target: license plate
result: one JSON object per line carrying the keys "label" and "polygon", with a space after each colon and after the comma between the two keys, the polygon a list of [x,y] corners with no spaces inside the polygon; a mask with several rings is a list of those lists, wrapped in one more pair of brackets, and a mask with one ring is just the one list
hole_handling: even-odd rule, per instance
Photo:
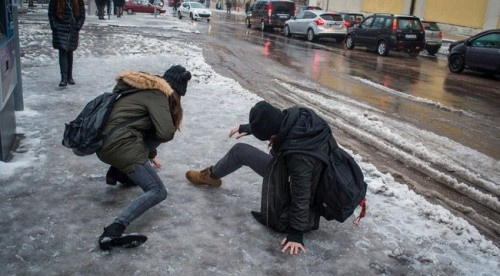
{"label": "license plate", "polygon": [[417,37],[417,35],[415,34],[407,34],[406,33],[405,38],[410,39],[416,39]]}
{"label": "license plate", "polygon": [[287,19],[288,17],[288,15],[286,14],[278,14],[278,18],[283,19]]}

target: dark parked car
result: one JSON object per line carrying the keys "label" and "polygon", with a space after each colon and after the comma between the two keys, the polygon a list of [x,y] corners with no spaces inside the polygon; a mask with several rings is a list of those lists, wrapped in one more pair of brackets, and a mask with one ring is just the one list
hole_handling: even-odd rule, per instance
{"label": "dark parked car", "polygon": [[466,68],[494,74],[500,74],[500,29],[493,29],[478,34],[467,39],[450,44],[449,48],[448,63],[449,70],[454,73],[461,73]]}
{"label": "dark parked car", "polygon": [[356,46],[365,46],[371,50],[376,50],[378,54],[384,56],[388,54],[389,50],[398,51],[403,51],[407,52],[412,56],[416,56],[424,49],[425,43],[425,31],[418,17],[406,15],[380,14],[375,14],[368,17],[361,23],[357,26],[350,28],[347,33],[345,43],[347,49],[352,49]]}
{"label": "dark parked car", "polygon": [[247,13],[246,18],[246,24],[247,28],[251,28],[252,25],[260,27],[263,31],[267,29],[279,28],[283,28],[285,21],[286,21],[295,15],[295,6],[294,2],[286,0],[259,0],[253,5],[253,9]]}
{"label": "dark parked car", "polygon": [[421,22],[425,29],[425,38],[426,42],[425,44],[425,48],[430,55],[435,55],[441,47],[442,46],[442,42],[443,34],[438,25],[437,22],[429,21],[424,21],[426,20],[422,21]]}
{"label": "dark parked car", "polygon": [[364,20],[364,15],[359,13],[342,12],[336,13],[340,15],[341,15],[345,22],[346,27],[349,28],[359,24]]}

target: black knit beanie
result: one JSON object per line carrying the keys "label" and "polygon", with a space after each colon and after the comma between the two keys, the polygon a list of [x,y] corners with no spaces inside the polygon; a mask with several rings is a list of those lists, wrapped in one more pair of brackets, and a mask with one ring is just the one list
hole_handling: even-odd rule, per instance
{"label": "black knit beanie", "polygon": [[284,115],[281,110],[273,106],[265,101],[259,101],[250,111],[249,117],[250,127],[253,135],[260,140],[264,141],[269,140],[271,136],[278,133],[280,129],[281,124],[284,118]]}
{"label": "black knit beanie", "polygon": [[174,65],[176,66],[172,66],[164,73],[163,77],[169,84],[179,95],[184,96],[186,92],[187,86],[188,81],[191,79],[191,73],[184,68],[183,66],[179,65]]}

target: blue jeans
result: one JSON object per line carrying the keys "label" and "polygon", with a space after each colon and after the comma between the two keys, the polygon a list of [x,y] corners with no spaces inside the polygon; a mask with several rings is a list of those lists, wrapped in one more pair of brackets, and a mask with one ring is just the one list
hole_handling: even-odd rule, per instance
{"label": "blue jeans", "polygon": [[114,221],[114,222],[123,224],[124,226],[128,226],[131,222],[141,215],[150,208],[158,204],[167,197],[167,192],[163,183],[154,170],[149,161],[147,161],[143,164],[135,164],[133,172],[127,174],[127,176],[137,184],[145,192],[143,194],[133,200],[130,204],[125,207],[122,212]]}
{"label": "blue jeans", "polygon": [[271,164],[273,157],[269,154],[259,149],[244,143],[237,143],[230,149],[228,153],[213,166],[212,171],[214,177],[221,178],[239,169],[244,165],[249,167],[258,174],[263,177],[268,174],[271,168]]}

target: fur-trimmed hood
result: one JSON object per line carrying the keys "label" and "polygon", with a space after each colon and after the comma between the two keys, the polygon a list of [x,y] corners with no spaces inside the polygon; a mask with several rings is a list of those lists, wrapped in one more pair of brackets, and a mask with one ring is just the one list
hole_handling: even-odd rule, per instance
{"label": "fur-trimmed hood", "polygon": [[117,86],[115,87],[114,92],[120,92],[120,82],[122,82],[128,86],[139,89],[149,90],[154,89],[158,90],[162,92],[168,96],[172,95],[174,91],[165,79],[159,76],[153,75],[145,72],[135,71],[123,71],[116,78],[117,82]]}

